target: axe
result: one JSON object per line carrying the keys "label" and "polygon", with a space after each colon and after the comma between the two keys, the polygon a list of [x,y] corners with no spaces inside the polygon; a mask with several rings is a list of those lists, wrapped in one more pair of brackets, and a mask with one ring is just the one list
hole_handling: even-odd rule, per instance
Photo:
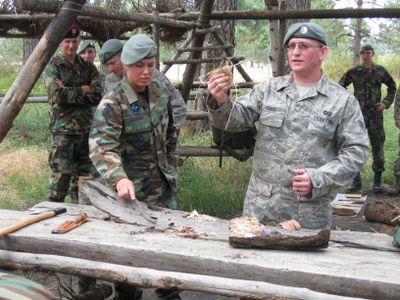
{"label": "axe", "polygon": [[56,208],[51,210],[50,210],[39,213],[40,214],[30,216],[14,224],[4,228],[0,229],[0,237],[13,232],[29,225],[38,222],[42,220],[47,219],[66,212],[68,210],[65,208]]}

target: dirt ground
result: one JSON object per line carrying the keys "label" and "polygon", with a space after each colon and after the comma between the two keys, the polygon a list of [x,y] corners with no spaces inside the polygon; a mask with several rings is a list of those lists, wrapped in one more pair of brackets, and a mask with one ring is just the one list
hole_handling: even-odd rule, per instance
{"label": "dirt ground", "polygon": [[[395,232],[395,227],[381,223],[375,222],[370,222],[365,220],[364,213],[364,207],[358,214],[357,216],[341,216],[333,215],[332,229],[339,230],[347,230],[356,231],[373,232],[386,233],[391,235]],[[375,200],[384,200],[400,208],[400,196],[389,196],[385,194],[380,194],[376,195],[370,190],[362,190],[361,192],[369,194],[367,198],[366,203],[367,204]]]}

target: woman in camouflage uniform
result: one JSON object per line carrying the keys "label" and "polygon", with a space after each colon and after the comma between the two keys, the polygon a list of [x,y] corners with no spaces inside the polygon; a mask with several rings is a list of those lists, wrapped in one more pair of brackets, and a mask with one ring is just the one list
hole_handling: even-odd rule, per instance
{"label": "woman in camouflage uniform", "polygon": [[[90,156],[95,167],[104,179],[117,190],[119,196],[128,198],[134,201],[138,200],[164,207],[176,208],[175,194],[177,186],[177,175],[175,167],[177,162],[176,147],[177,132],[173,124],[171,97],[165,85],[152,76],[156,67],[155,57],[157,49],[154,42],[145,35],[139,34],[131,37],[123,48],[121,58],[126,74],[116,88],[102,99],[96,111],[89,138]],[[133,287],[120,284],[117,289],[120,299],[141,299],[141,291]],[[159,299],[181,299],[176,291],[158,289],[157,293]]]}

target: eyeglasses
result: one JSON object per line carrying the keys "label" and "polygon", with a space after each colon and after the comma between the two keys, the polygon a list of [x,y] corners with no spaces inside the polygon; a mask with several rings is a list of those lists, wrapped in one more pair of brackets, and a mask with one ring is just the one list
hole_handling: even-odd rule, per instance
{"label": "eyeglasses", "polygon": [[321,48],[324,46],[322,45],[318,45],[318,46],[306,44],[307,43],[301,43],[297,44],[295,43],[291,43],[287,45],[287,49],[290,51],[294,51],[296,47],[297,46],[299,50],[304,51],[302,50],[306,50],[310,48]]}

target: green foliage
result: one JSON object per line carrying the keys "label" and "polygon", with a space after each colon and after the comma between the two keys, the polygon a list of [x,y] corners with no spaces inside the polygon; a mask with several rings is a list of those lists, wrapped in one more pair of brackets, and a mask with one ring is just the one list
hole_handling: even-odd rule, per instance
{"label": "green foliage", "polygon": [[[235,38],[236,42],[235,49],[236,54],[245,56],[249,60],[255,60],[263,62],[268,62],[268,51],[270,43],[269,36],[268,20],[235,20]],[[238,10],[260,10],[265,8],[263,1],[238,0]]]}

